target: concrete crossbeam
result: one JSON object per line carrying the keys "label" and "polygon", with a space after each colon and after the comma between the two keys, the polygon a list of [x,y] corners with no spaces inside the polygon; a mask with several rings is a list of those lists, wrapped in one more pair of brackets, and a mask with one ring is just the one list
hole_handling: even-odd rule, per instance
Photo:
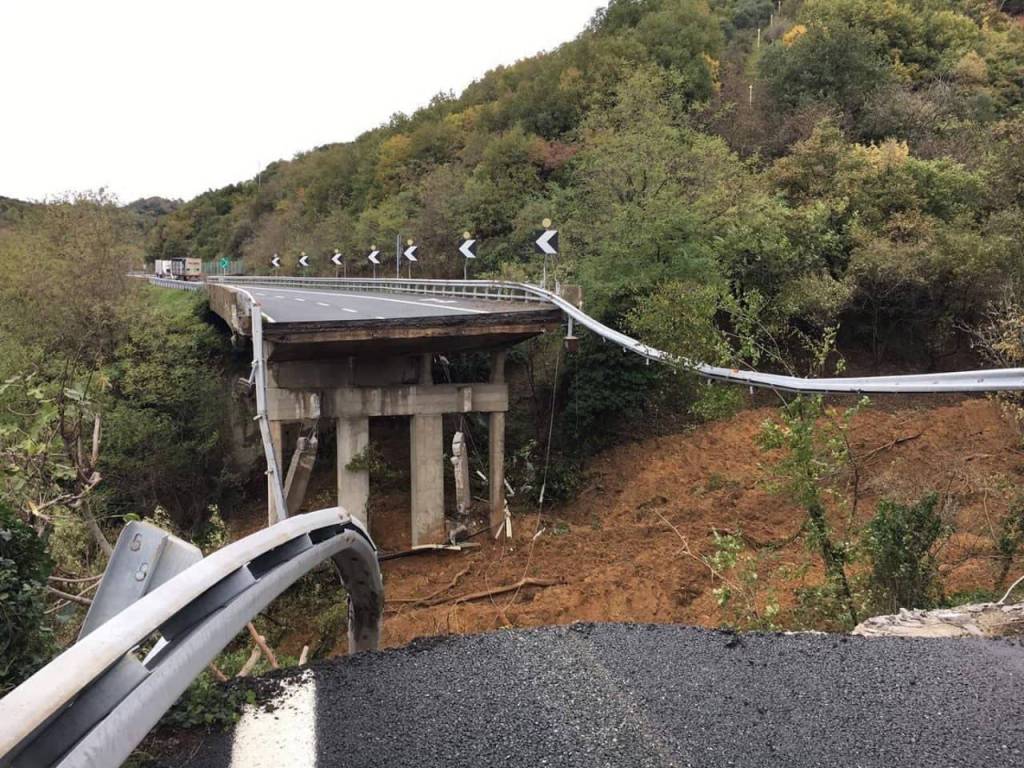
{"label": "concrete crossbeam", "polygon": [[444,505],[444,469],[442,416],[438,414],[422,414],[411,417],[410,434],[411,450],[410,454],[411,476],[412,546],[445,542]]}
{"label": "concrete crossbeam", "polygon": [[272,387],[268,389],[267,398],[268,416],[272,422],[313,420],[318,418],[401,416],[477,412],[486,413],[508,411],[508,389],[505,383],[483,383],[485,384],[419,385],[388,387],[348,387],[326,390],[321,393]]}
{"label": "concrete crossbeam", "polygon": [[341,417],[336,420],[337,430],[337,504],[365,526],[368,525],[367,505],[369,498],[369,468],[350,469],[349,466],[356,457],[365,457],[369,442],[369,418],[364,416]]}

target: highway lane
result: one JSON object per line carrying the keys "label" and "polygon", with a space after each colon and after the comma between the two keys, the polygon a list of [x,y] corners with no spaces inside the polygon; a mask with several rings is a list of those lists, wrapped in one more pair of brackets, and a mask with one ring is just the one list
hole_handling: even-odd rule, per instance
{"label": "highway lane", "polygon": [[869,638],[813,634],[742,634],[665,625],[575,625],[566,627],[425,640],[402,649],[338,659],[246,683],[269,698],[269,713],[247,712],[234,733],[208,739],[187,760],[191,768],[324,766],[512,767],[671,766],[891,768],[899,766],[1018,767],[1024,763],[1024,648],[1019,640]]}
{"label": "highway lane", "polygon": [[261,286],[239,285],[252,294],[260,304],[265,318],[272,323],[365,321],[480,315],[492,313],[512,313],[552,309],[546,305],[520,302],[481,300],[447,297],[432,297],[414,293],[406,294],[390,292],[346,291],[323,289],[303,289]]}

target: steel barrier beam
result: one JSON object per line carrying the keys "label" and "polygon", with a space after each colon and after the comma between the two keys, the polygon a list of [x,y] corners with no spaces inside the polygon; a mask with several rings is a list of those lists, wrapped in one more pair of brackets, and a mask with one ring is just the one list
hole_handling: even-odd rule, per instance
{"label": "steel barrier beam", "polygon": [[[222,548],[150,592],[93,630],[0,701],[0,765],[115,765],[128,754],[208,662],[275,596],[326,558],[332,556],[349,596],[349,646],[351,652],[376,648],[383,605],[383,592],[376,551],[363,526],[338,507],[293,517]],[[137,648],[158,633],[165,639],[140,663],[136,656]],[[123,720],[132,719],[137,725],[127,726]]]}

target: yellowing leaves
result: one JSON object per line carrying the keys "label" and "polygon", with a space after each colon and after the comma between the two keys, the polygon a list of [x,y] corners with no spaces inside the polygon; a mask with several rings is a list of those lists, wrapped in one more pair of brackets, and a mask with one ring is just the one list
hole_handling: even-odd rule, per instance
{"label": "yellowing leaves", "polygon": [[790,47],[800,38],[807,33],[807,27],[802,24],[796,24],[784,34],[782,40],[785,47]]}

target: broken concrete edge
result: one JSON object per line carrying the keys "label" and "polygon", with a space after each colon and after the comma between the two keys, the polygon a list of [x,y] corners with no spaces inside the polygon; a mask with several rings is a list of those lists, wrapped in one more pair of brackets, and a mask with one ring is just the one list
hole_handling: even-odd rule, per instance
{"label": "broken concrete edge", "polygon": [[920,637],[924,638],[975,637],[1000,637],[1024,635],[1024,604],[977,603],[954,607],[929,610],[914,610],[902,609],[896,614],[876,616],[863,621],[850,634],[867,637]]}

